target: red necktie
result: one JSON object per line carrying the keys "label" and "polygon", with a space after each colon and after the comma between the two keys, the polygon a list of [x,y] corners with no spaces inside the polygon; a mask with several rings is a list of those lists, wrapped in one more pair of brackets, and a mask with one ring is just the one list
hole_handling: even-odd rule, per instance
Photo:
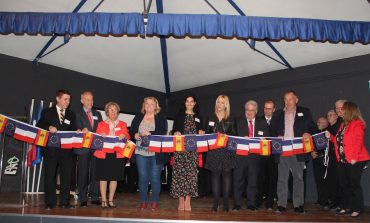
{"label": "red necktie", "polygon": [[250,119],[249,121],[249,135],[247,135],[251,138],[252,138],[254,134],[253,133],[253,128],[254,130],[253,125],[253,123]]}
{"label": "red necktie", "polygon": [[90,124],[92,128],[93,126],[92,118],[89,111],[87,113],[86,111]]}

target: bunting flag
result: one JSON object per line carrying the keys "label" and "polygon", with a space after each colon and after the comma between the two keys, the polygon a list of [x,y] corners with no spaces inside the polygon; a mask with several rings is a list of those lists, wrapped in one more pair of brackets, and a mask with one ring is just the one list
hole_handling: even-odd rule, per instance
{"label": "bunting flag", "polygon": [[323,133],[319,133],[312,136],[313,139],[315,144],[315,150],[317,151],[321,150],[326,149],[328,141],[328,140],[325,135],[325,132],[321,132]]}
{"label": "bunting flag", "polygon": [[0,115],[0,133],[1,135],[4,131],[6,125],[7,119],[5,116]]}
{"label": "bunting flag", "polygon": [[293,154],[293,149],[292,140],[284,140],[281,142],[282,148],[282,156],[292,156]]}
{"label": "bunting flag", "polygon": [[233,136],[229,136],[228,139],[227,145],[226,147],[228,151],[235,151],[237,150],[238,140],[237,138]]}
{"label": "bunting flag", "polygon": [[271,153],[271,143],[270,145],[271,141],[270,140],[266,140],[264,139],[260,141],[261,150],[261,154],[259,155],[265,156],[269,156]]}
{"label": "bunting flag", "polygon": [[228,135],[219,133],[218,135],[217,133],[217,136],[215,144],[215,148],[225,148],[227,144],[228,139]]}
{"label": "bunting flag", "polygon": [[185,147],[184,136],[180,136],[176,135],[174,137],[173,135],[174,144],[175,152],[181,152],[185,151]]}
{"label": "bunting flag", "polygon": [[247,139],[249,142],[249,153],[256,154],[261,154],[261,146],[260,139],[255,139],[255,138],[253,139]]}
{"label": "bunting flag", "polygon": [[216,149],[216,142],[218,134],[209,134],[207,138],[207,139],[209,150],[213,150]]}
{"label": "bunting flag", "polygon": [[282,154],[282,139],[271,139],[271,154],[275,154],[278,155]]}
{"label": "bunting flag", "polygon": [[86,132],[84,135],[82,145],[83,148],[88,148],[88,149],[90,148],[93,141],[94,135],[92,132]]}
{"label": "bunting flag", "polygon": [[148,150],[152,152],[157,152],[158,154],[161,150],[161,146],[162,138],[161,136],[155,136],[151,135],[149,138],[149,145]]}
{"label": "bunting flag", "polygon": [[149,145],[149,136],[141,136],[141,142],[140,146],[144,147],[148,147]]}
{"label": "bunting flag", "polygon": [[303,147],[302,138],[296,138],[292,140],[293,154],[293,155],[302,154],[304,149]]}
{"label": "bunting flag", "polygon": [[124,139],[120,139],[118,138],[115,144],[114,149],[117,152],[122,154],[127,142],[127,139],[123,138]]}
{"label": "bunting flag", "polygon": [[100,135],[96,134],[92,134],[93,136],[91,144],[90,149],[97,150],[101,150],[103,149],[104,137]]}
{"label": "bunting flag", "polygon": [[197,149],[197,142],[196,135],[185,135],[184,138],[185,150],[188,151],[196,151]]}
{"label": "bunting flag", "polygon": [[118,138],[116,137],[109,136],[105,136],[103,140],[103,146],[102,150],[106,152],[111,152],[113,149],[113,152],[115,147],[117,140],[118,142]]}
{"label": "bunting flag", "polygon": [[84,134],[82,133],[73,132],[67,131],[61,131],[57,133],[59,135],[60,139],[60,147],[64,149],[81,148],[82,148]]}
{"label": "bunting flag", "polygon": [[49,133],[48,131],[41,129],[39,129],[35,140],[35,144],[38,146],[45,147],[47,144]]}
{"label": "bunting flag", "polygon": [[50,147],[60,147],[60,139],[57,133],[49,133],[48,141],[47,146]]}
{"label": "bunting flag", "polygon": [[312,137],[307,137],[309,138],[302,138],[303,145],[304,151],[303,149],[303,153],[309,153],[313,151],[314,151],[314,147]]}
{"label": "bunting flag", "polygon": [[231,143],[227,143],[231,146],[232,151],[235,148],[232,148],[236,146],[236,154],[242,156],[247,156],[249,153],[249,140],[243,137],[234,137],[230,136],[229,139],[230,142],[231,140]]}
{"label": "bunting flag", "polygon": [[123,152],[122,154],[123,156],[128,158],[130,159],[132,155],[134,150],[135,150],[136,145],[131,141],[127,140],[127,141],[124,148],[123,147]]}
{"label": "bunting flag", "polygon": [[196,135],[196,140],[197,152],[199,153],[203,152],[207,152],[208,150],[208,139],[209,135]]}
{"label": "bunting flag", "polygon": [[175,143],[176,143],[173,136],[164,136],[163,135],[161,144],[162,148],[162,152],[168,153],[175,152]]}
{"label": "bunting flag", "polygon": [[5,135],[7,135],[11,137],[13,137],[16,127],[18,122],[12,119],[9,118],[8,117],[6,122],[4,131]]}
{"label": "bunting flag", "polygon": [[23,141],[29,143],[34,143],[38,132],[38,128],[35,127],[24,123],[19,122],[21,123],[17,123],[16,127],[14,131],[13,137],[18,140]]}

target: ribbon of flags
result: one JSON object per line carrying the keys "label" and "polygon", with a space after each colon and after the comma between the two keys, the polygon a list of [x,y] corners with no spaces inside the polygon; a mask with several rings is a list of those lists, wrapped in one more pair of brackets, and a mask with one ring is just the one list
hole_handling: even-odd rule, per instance
{"label": "ribbon of flags", "polygon": [[[228,135],[219,133],[199,135],[152,135],[141,138],[141,146],[148,146],[149,151],[158,153],[162,152],[167,153],[187,151],[207,152],[208,151],[223,148],[242,156],[246,156],[249,154],[256,154],[264,156],[268,156],[272,154],[279,154],[283,156],[289,156],[311,152],[326,149],[328,140],[325,136],[324,132],[313,135],[307,139],[301,137],[290,140],[284,140],[280,138],[248,138]],[[0,114],[0,134],[4,132],[7,135],[22,141],[40,146],[59,147],[63,149],[81,148],[85,148],[106,151],[114,151],[123,155],[124,157],[131,158],[132,154],[135,149],[135,145],[132,141],[109,136],[105,137],[95,133],[90,132],[84,133],[78,133],[74,131],[60,131],[56,133],[52,133],[34,126],[21,122]]]}

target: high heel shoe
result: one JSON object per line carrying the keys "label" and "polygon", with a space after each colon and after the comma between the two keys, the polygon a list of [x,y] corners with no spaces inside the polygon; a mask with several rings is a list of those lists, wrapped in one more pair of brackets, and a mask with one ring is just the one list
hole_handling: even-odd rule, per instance
{"label": "high heel shoe", "polygon": [[108,207],[107,205],[107,201],[101,201],[101,208],[104,209]]}
{"label": "high heel shoe", "polygon": [[114,201],[108,201],[108,207],[112,208],[116,208],[117,206],[112,202]]}

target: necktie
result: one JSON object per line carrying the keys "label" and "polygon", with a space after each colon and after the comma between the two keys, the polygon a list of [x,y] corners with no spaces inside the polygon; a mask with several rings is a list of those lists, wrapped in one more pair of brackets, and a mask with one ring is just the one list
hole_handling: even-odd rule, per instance
{"label": "necktie", "polygon": [[267,123],[269,127],[270,125],[271,119],[267,119]]}
{"label": "necktie", "polygon": [[91,127],[93,127],[93,123],[92,118],[90,114],[90,111],[88,111],[86,112],[90,123]]}
{"label": "necktie", "polygon": [[65,119],[65,116],[63,112],[64,112],[64,109],[60,109],[60,122],[62,125]]}
{"label": "necktie", "polygon": [[254,130],[253,126],[253,122],[250,120],[249,121],[249,133],[248,137],[253,137],[254,133],[253,135],[253,128]]}

